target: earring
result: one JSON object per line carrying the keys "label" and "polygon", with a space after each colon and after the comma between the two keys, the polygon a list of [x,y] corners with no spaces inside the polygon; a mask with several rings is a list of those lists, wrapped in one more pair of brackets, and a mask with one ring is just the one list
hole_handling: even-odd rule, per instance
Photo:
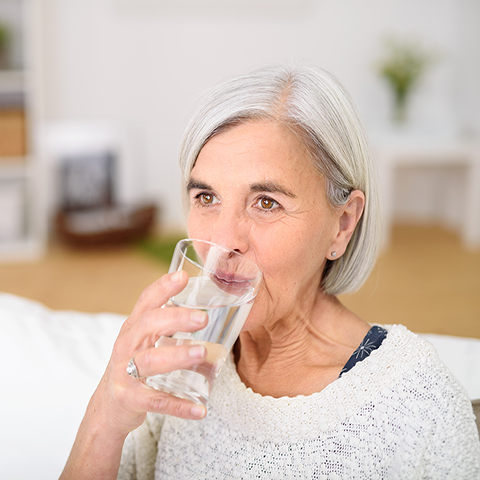
{"label": "earring", "polygon": [[334,250],[332,253],[331,251],[331,256],[334,257],[336,257],[337,254]]}

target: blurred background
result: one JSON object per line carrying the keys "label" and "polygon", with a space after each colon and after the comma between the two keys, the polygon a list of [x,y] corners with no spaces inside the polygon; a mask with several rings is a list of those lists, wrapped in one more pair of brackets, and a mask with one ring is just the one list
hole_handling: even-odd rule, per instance
{"label": "blurred background", "polygon": [[402,323],[414,331],[480,337],[480,2],[474,0],[174,0],[0,0],[0,290],[33,298],[52,308],[129,313],[141,291],[165,271],[173,242],[184,235],[185,227],[181,206],[180,175],[177,160],[181,135],[202,91],[227,78],[272,63],[309,63],[330,70],[351,93],[366,127],[377,158],[385,219],[383,248],[377,267],[366,286],[359,292],[341,299],[369,322]]}

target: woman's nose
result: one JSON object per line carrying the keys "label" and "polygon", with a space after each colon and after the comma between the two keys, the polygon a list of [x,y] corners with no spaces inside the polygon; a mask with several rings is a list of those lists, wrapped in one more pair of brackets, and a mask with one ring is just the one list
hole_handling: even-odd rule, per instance
{"label": "woman's nose", "polygon": [[232,209],[223,209],[216,219],[212,231],[211,241],[218,244],[243,254],[248,250],[248,222],[241,213]]}

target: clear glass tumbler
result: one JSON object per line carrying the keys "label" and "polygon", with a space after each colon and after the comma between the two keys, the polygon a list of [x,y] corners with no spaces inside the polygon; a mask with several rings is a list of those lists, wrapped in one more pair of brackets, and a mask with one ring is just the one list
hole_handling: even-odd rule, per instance
{"label": "clear glass tumbler", "polygon": [[215,382],[230,350],[238,337],[250,311],[263,275],[256,264],[238,252],[207,241],[192,239],[185,239],[178,242],[173,255],[169,272],[184,270],[190,275],[188,283],[183,291],[169,299],[165,307],[184,307],[203,310],[208,314],[208,325],[195,333],[178,332],[170,337],[163,336],[158,339],[156,346],[191,344],[203,344],[207,350],[207,357],[204,362],[188,370],[179,370],[146,378],[145,383],[152,388],[205,405]]}

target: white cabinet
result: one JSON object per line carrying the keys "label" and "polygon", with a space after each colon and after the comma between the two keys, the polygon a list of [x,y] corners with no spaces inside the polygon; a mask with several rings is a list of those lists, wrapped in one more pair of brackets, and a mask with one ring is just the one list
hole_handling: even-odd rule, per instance
{"label": "white cabinet", "polygon": [[0,262],[37,258],[43,252],[46,241],[46,215],[43,207],[42,176],[41,160],[34,141],[39,126],[40,94],[40,32],[41,10],[39,0],[0,0],[0,24],[8,28],[9,40],[0,71]]}

